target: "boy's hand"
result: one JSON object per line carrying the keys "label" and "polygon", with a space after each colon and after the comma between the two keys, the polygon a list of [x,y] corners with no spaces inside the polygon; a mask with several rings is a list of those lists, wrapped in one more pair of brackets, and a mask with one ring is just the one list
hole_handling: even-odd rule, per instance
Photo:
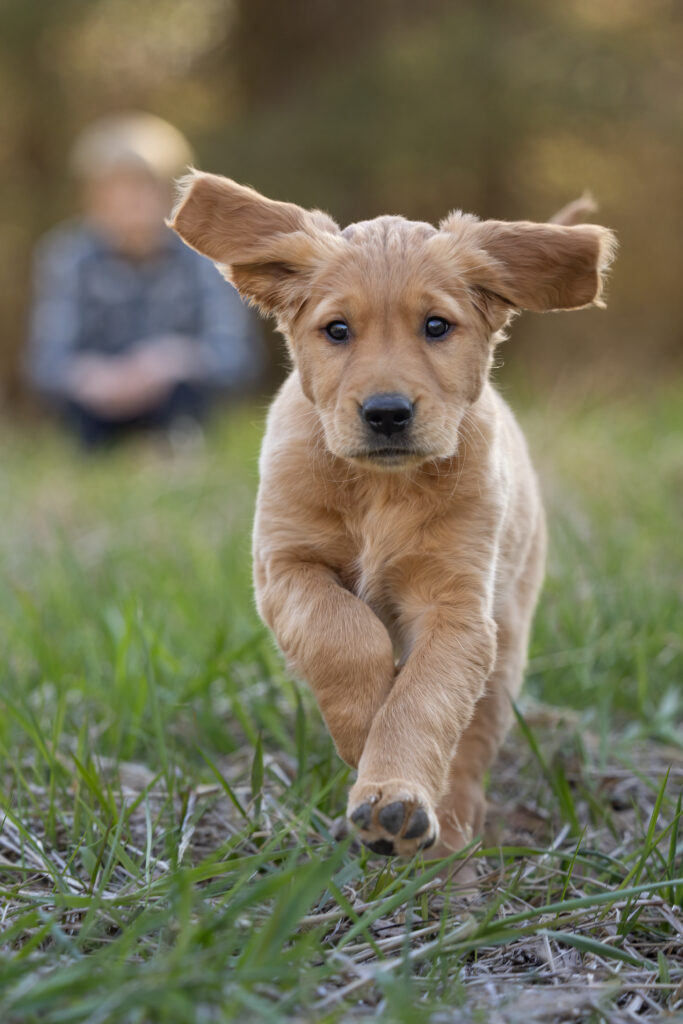
{"label": "boy's hand", "polygon": [[156,406],[171,390],[175,383],[193,375],[189,344],[182,339],[170,337],[151,341],[140,346],[130,355],[118,357],[84,356],[79,359],[72,370],[70,385],[71,397],[97,415],[112,419],[122,419],[142,414]]}

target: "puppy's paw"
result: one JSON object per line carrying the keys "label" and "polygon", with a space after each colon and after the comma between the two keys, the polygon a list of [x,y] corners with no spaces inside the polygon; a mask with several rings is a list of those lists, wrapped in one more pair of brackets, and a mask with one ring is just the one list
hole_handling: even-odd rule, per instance
{"label": "puppy's paw", "polygon": [[361,841],[375,853],[388,856],[395,855],[408,859],[421,850],[427,850],[435,844],[439,835],[439,824],[434,810],[427,798],[408,783],[401,780],[390,780],[382,783],[357,782],[350,792],[347,816],[358,831]]}

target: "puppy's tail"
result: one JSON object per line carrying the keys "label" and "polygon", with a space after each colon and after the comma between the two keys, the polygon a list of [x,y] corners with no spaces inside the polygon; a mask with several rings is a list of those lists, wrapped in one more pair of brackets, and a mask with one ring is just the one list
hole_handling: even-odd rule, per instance
{"label": "puppy's tail", "polygon": [[579,224],[583,222],[591,215],[597,211],[598,205],[590,192],[586,191],[582,196],[564,206],[553,215],[548,222],[565,226],[571,226]]}

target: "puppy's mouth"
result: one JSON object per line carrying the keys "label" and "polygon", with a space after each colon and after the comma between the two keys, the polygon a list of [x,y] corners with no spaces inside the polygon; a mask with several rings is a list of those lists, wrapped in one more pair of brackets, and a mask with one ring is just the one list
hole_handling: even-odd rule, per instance
{"label": "puppy's mouth", "polygon": [[428,453],[412,448],[386,445],[388,446],[359,449],[350,453],[346,456],[353,460],[385,466],[395,466],[423,460],[429,457]]}

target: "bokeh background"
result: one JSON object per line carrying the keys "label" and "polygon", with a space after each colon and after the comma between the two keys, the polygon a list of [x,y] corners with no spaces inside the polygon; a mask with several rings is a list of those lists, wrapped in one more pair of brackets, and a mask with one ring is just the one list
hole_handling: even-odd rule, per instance
{"label": "bokeh background", "polygon": [[[599,220],[617,230],[622,248],[609,290],[609,311],[522,318],[503,354],[507,370],[541,388],[548,382],[587,389],[640,389],[680,371],[683,361],[683,213],[681,195],[683,152],[683,9],[677,0],[515,0],[314,0],[53,0],[4,0],[0,8],[0,304],[2,331],[0,378],[5,401],[11,403],[21,394],[18,364],[24,336],[32,246],[41,232],[74,210],[77,195],[66,171],[69,146],[82,125],[106,112],[134,108],[149,110],[175,123],[192,141],[200,167],[234,177],[276,197],[326,209],[342,222],[390,211],[434,221],[456,206],[490,217],[543,219],[587,188],[600,203]],[[282,356],[273,345],[274,374],[281,372]]]}

